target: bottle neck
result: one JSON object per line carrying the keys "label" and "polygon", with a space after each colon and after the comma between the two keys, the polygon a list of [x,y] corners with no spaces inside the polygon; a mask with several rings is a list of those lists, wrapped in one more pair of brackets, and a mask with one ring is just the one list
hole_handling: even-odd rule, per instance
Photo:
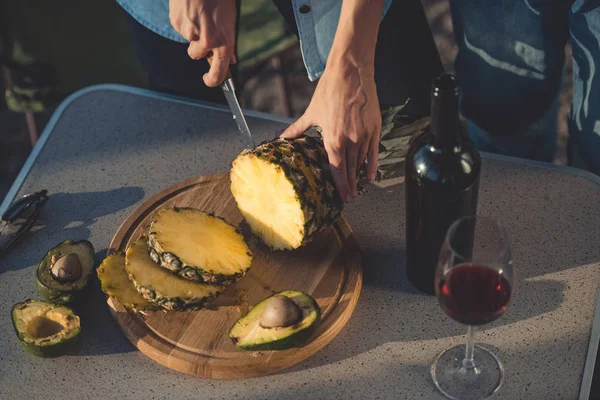
{"label": "bottle neck", "polygon": [[457,146],[460,142],[460,126],[458,100],[458,95],[454,93],[433,92],[431,99],[431,127],[435,140],[435,146],[439,148],[447,148]]}

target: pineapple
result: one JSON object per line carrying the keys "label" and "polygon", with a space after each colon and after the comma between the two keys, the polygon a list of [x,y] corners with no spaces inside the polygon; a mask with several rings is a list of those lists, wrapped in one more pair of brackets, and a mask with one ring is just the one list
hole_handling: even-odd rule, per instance
{"label": "pineapple", "polygon": [[252,263],[252,254],[241,233],[234,227],[220,218],[192,208],[173,208],[159,210],[152,222],[148,242],[150,256],[153,261],[185,278],[190,280],[219,285],[233,283],[245,275]]}
{"label": "pineapple", "polygon": [[153,311],[161,308],[147,301],[135,288],[132,282],[130,281],[125,268],[125,256],[121,253],[116,253],[105,258],[97,270],[97,274],[101,284],[102,291],[122,304],[126,307],[138,311]]}
{"label": "pineapple", "polygon": [[277,139],[263,143],[255,148],[244,150],[233,162],[230,174],[232,194],[241,213],[254,233],[273,250],[290,250],[295,249],[309,242],[315,234],[322,231],[334,223],[342,211],[343,204],[336,190],[329,166],[327,155],[321,140],[310,136],[304,136],[293,140]]}
{"label": "pineapple", "polygon": [[126,251],[126,269],[130,279],[140,294],[149,301],[162,307],[167,310],[178,310],[183,311],[200,309],[207,302],[215,297],[224,290],[223,286],[194,282],[182,278],[156,264],[149,256],[147,246],[148,238],[142,236]]}

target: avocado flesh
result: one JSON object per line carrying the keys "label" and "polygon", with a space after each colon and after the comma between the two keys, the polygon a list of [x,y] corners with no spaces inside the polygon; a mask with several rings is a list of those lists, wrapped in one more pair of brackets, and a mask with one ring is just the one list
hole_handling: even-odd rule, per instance
{"label": "avocado flesh", "polygon": [[34,355],[42,357],[55,357],[74,350],[80,331],[80,319],[67,307],[37,300],[28,300],[13,306],[11,314],[13,325],[19,339],[26,350]]}
{"label": "avocado flesh", "polygon": [[[75,294],[87,286],[94,272],[94,249],[90,242],[84,240],[76,242],[70,240],[66,240],[59,244],[48,252],[44,257],[38,266],[36,283],[38,291],[42,297],[51,302],[59,304],[66,304],[72,301]],[[52,276],[52,268],[57,261],[70,253],[74,253],[78,258],[81,265],[81,274],[79,278],[70,282],[61,282]]]}
{"label": "avocado flesh", "polygon": [[268,299],[263,300],[251,310],[248,314],[237,321],[230,331],[229,336],[239,349],[259,351],[260,350],[282,350],[303,345],[313,334],[320,321],[320,310],[318,305],[314,299],[308,295],[304,293],[293,291],[286,291],[277,294],[290,298],[300,309],[302,313],[302,319],[297,323],[291,326],[275,328],[264,328],[260,323],[261,317]]}

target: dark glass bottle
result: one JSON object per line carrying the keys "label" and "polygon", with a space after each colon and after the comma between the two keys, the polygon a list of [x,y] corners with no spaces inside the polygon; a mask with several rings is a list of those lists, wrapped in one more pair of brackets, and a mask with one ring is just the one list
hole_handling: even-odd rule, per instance
{"label": "dark glass bottle", "polygon": [[438,256],[447,230],[452,223],[460,217],[476,214],[481,162],[479,154],[460,126],[458,103],[459,89],[456,78],[450,74],[442,74],[434,80],[431,98],[431,128],[414,139],[407,153],[405,166],[406,192],[406,265],[407,275],[412,284],[423,292],[434,294],[434,277]]}

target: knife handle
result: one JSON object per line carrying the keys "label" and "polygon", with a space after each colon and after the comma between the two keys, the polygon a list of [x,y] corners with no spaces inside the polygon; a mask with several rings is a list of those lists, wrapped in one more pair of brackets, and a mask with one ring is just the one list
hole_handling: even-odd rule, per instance
{"label": "knife handle", "polygon": [[[212,65],[213,53],[211,50],[207,55],[206,58],[209,64],[209,66]],[[229,68],[227,69],[227,73],[225,79],[225,80],[233,78],[232,77],[231,72]]]}

